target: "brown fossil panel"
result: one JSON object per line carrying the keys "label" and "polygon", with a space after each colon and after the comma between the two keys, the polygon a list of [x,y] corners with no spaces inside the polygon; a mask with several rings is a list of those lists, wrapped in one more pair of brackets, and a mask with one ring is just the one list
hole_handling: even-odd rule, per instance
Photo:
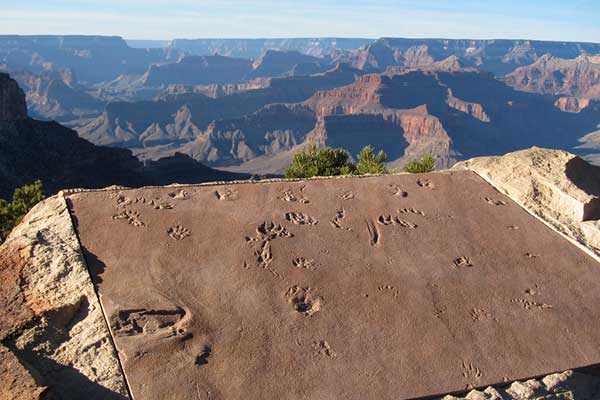
{"label": "brown fossil panel", "polygon": [[[407,174],[370,177],[214,185],[87,192],[70,197],[71,212],[130,386],[135,399],[182,398],[241,399],[404,399],[438,395],[600,363],[600,264],[473,173],[458,171],[413,175]],[[114,202],[119,198],[171,199],[172,209],[157,209],[130,202]],[[411,194],[402,198],[390,194],[390,188],[408,188]]]}

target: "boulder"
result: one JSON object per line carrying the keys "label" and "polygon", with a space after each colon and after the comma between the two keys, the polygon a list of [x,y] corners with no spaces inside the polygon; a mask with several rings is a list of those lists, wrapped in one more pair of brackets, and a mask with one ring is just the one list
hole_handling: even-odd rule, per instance
{"label": "boulder", "polygon": [[48,199],[34,207],[0,247],[0,308],[2,317],[0,321],[0,399],[128,399],[125,382],[94,287],[91,281],[65,201],[61,194]]}

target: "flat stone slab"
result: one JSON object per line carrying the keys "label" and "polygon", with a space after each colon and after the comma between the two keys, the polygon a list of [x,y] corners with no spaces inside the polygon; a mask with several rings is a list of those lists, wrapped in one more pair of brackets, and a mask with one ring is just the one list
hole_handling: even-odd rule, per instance
{"label": "flat stone slab", "polygon": [[403,399],[444,394],[600,363],[600,264],[468,170],[429,174],[161,188],[74,193],[68,196],[71,212],[134,398],[208,399]]}

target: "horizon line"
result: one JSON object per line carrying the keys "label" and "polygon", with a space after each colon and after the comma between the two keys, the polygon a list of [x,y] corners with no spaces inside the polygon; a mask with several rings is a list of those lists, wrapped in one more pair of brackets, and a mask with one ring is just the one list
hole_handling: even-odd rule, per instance
{"label": "horizon line", "polygon": [[568,43],[600,44],[600,41],[572,40],[558,40],[546,39],[495,37],[451,37],[399,36],[381,36],[377,37],[347,36],[290,36],[254,37],[177,37],[169,39],[127,37],[117,34],[111,35],[101,34],[21,34],[0,33],[0,38],[5,36],[22,37],[94,37],[119,38],[125,41],[140,41],[171,42],[177,40],[298,40],[321,39],[367,40],[374,41],[388,39],[427,40],[477,41],[524,41],[545,42]]}

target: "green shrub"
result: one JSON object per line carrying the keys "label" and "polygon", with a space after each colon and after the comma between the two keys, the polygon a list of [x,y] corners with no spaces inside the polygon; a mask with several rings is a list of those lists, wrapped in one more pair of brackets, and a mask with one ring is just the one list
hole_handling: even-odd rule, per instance
{"label": "green shrub", "polygon": [[355,166],[350,160],[350,156],[346,149],[326,147],[318,149],[316,144],[311,142],[305,150],[300,151],[294,155],[292,162],[286,171],[286,178],[307,178],[315,176],[324,176],[377,174],[387,173],[385,166],[387,155],[382,151],[376,154],[372,146],[365,146],[358,155],[358,162]]}
{"label": "green shrub", "polygon": [[0,199],[0,244],[4,241],[14,226],[21,222],[26,213],[37,203],[45,198],[42,182],[38,180],[33,183],[33,184],[24,186],[15,190],[13,195],[12,202],[7,202],[6,200]]}
{"label": "green shrub", "polygon": [[420,159],[414,159],[408,162],[404,167],[404,172],[415,173],[424,173],[433,171],[435,166],[435,159],[430,155],[425,155]]}
{"label": "green shrub", "polygon": [[381,174],[386,173],[385,165],[384,164],[388,156],[382,151],[375,155],[374,148],[371,146],[365,146],[361,151],[358,156],[358,162],[355,169],[355,174],[359,175],[370,174]]}
{"label": "green shrub", "polygon": [[354,170],[354,166],[350,161],[350,155],[345,149],[325,147],[318,150],[316,143],[309,143],[307,149],[299,152],[294,155],[291,165],[287,168],[286,175],[287,178],[306,178],[316,176],[331,176],[351,174]]}

